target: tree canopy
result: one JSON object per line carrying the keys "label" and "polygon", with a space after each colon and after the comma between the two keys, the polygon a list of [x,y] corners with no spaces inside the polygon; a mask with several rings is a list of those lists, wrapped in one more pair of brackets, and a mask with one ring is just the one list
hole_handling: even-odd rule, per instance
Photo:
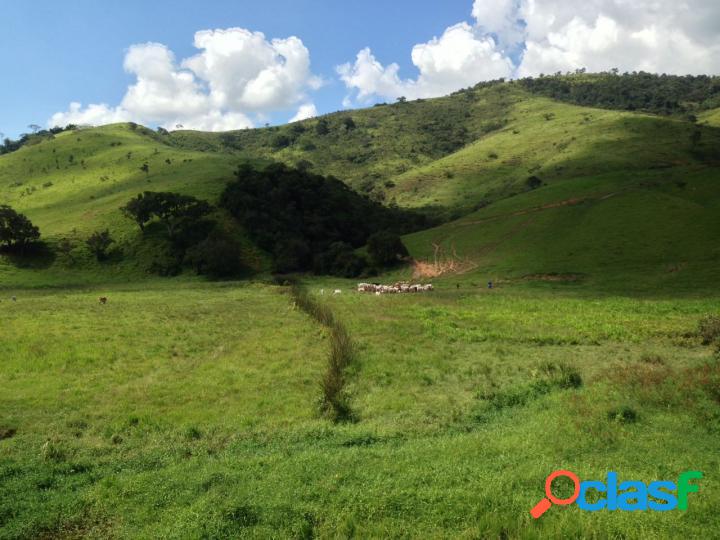
{"label": "tree canopy", "polygon": [[353,250],[364,245],[372,233],[384,230],[402,233],[419,228],[423,223],[423,217],[395,208],[387,208],[353,191],[338,179],[313,174],[305,170],[293,169],[282,164],[273,164],[259,171],[248,165],[241,166],[236,173],[237,180],[229,183],[222,195],[220,204],[236,218],[260,247],[273,255],[277,270],[285,272],[294,271],[313,270],[319,273],[358,274],[361,264]]}
{"label": "tree canopy", "polygon": [[40,233],[38,228],[23,214],[18,213],[14,209],[7,205],[0,205],[0,245],[4,245],[8,248],[21,247],[36,241],[40,238]]}
{"label": "tree canopy", "polygon": [[154,192],[146,191],[132,199],[120,209],[125,215],[136,222],[142,231],[145,226],[155,218],[165,226],[168,234],[172,239],[180,226],[186,223],[194,222],[209,214],[212,210],[212,206],[205,201],[199,200],[194,197],[170,192]]}

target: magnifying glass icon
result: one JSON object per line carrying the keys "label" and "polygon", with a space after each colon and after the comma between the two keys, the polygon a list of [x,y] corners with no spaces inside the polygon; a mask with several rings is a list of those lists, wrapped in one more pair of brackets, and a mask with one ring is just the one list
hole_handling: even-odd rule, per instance
{"label": "magnifying glass icon", "polygon": [[[546,478],[545,487],[546,498],[544,498],[533,507],[530,512],[533,518],[537,519],[545,513],[553,504],[560,505],[569,505],[576,501],[579,495],[580,489],[580,481],[578,476],[573,472],[565,470],[558,470],[553,472]],[[571,497],[564,499],[560,499],[552,495],[552,481],[561,476],[569,477],[574,482],[574,492]]]}

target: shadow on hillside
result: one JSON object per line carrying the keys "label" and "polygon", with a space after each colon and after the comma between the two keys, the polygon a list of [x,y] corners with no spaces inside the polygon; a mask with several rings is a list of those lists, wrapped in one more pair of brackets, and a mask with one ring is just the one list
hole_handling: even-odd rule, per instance
{"label": "shadow on hillside", "polygon": [[46,269],[52,265],[56,259],[56,255],[45,242],[38,242],[27,246],[25,246],[22,250],[13,248],[4,248],[0,250],[0,254],[4,259],[17,268],[40,270]]}

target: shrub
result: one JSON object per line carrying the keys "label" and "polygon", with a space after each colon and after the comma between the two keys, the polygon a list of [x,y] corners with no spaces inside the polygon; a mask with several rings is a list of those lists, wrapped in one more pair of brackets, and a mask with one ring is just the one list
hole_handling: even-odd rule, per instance
{"label": "shrub", "polygon": [[543,184],[542,180],[538,177],[534,175],[529,177],[528,177],[525,183],[527,187],[529,190],[533,190],[538,188],[542,186]]}
{"label": "shrub", "polygon": [[107,228],[105,231],[98,231],[92,234],[86,241],[86,243],[90,250],[95,256],[98,261],[105,260],[108,255],[108,250],[111,244],[115,242],[112,238]]}
{"label": "shrub", "polygon": [[720,316],[716,315],[708,315],[699,321],[698,332],[704,345],[709,345],[720,338]]}
{"label": "shrub", "polygon": [[322,118],[318,120],[318,121],[315,128],[317,134],[322,136],[325,135],[329,134],[330,130],[329,131],[329,126],[327,120],[323,118]]}
{"label": "shrub", "polygon": [[291,145],[291,140],[287,135],[279,134],[272,138],[271,144],[274,149],[279,150],[287,147]]}
{"label": "shrub", "polygon": [[607,416],[608,420],[615,421],[621,423],[633,423],[637,421],[638,414],[634,409],[628,406],[621,406],[621,407],[608,411]]}

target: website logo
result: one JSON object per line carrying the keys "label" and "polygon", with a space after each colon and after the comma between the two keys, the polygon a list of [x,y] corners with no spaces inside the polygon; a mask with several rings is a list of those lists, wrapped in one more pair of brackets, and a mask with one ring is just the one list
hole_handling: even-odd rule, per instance
{"label": "website logo", "polygon": [[[545,483],[545,497],[530,510],[532,517],[538,519],[553,505],[569,505],[577,501],[578,507],[585,511],[616,510],[625,511],[648,510],[657,511],[688,510],[688,494],[700,491],[698,486],[690,481],[700,479],[704,476],[701,471],[686,471],[680,474],[677,483],[670,481],[654,481],[647,485],[640,481],[625,481],[618,484],[618,476],[616,472],[608,472],[605,482],[594,480],[581,481],[575,473],[567,470],[556,470],[547,477]],[[574,491],[571,497],[563,499],[555,497],[552,492],[552,482],[561,475],[568,478],[574,483]],[[595,496],[588,502],[588,495],[592,492],[596,492]]]}

